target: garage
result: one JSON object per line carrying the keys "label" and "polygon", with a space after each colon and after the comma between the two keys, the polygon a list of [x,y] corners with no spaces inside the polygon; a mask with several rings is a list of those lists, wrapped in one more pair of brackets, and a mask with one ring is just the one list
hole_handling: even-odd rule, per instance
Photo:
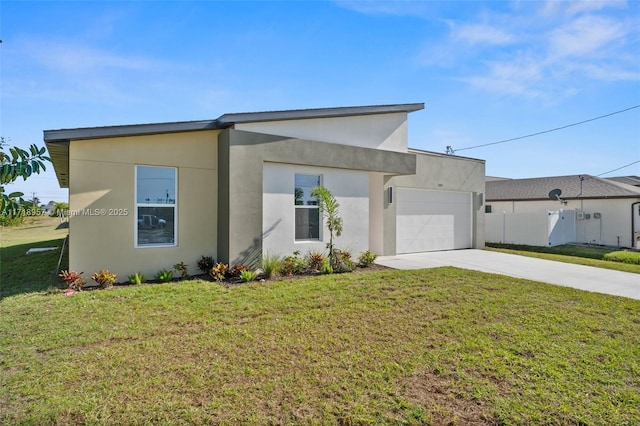
{"label": "garage", "polygon": [[472,248],[472,194],[468,192],[440,191],[398,187],[394,189],[396,201],[396,254]]}

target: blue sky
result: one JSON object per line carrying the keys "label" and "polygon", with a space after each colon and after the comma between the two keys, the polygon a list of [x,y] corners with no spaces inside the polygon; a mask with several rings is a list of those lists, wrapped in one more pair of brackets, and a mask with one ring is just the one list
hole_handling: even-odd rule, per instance
{"label": "blue sky", "polygon": [[[344,106],[425,102],[425,109],[409,115],[409,146],[442,153],[451,145],[459,155],[485,159],[487,174],[514,178],[587,173],[597,175],[640,159],[640,108],[578,126],[517,141],[474,149],[465,148],[522,136],[593,118],[640,104],[640,2],[580,1],[448,1],[375,1],[197,2],[121,1],[101,2],[1,1],[1,134],[17,146],[42,145],[42,130],[215,118],[224,113]],[[67,191],[60,189],[52,171],[15,185],[9,189],[38,194],[42,201],[67,199]],[[639,163],[605,176],[640,175]]]}

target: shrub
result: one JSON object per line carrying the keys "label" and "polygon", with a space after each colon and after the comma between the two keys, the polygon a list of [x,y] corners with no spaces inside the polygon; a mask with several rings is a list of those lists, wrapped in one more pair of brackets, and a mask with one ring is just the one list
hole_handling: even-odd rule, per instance
{"label": "shrub", "polygon": [[66,284],[68,289],[76,290],[77,291],[81,291],[86,282],[86,278],[82,277],[83,272],[79,273],[75,271],[71,271],[63,270],[59,275],[63,280]]}
{"label": "shrub", "polygon": [[250,269],[245,265],[235,265],[227,272],[228,276],[231,277],[235,278],[240,277],[242,272],[244,271],[248,271]]}
{"label": "shrub", "polygon": [[321,268],[322,275],[323,274],[332,274],[333,272],[333,268],[332,268],[329,260],[325,258],[322,263]]}
{"label": "shrub", "polygon": [[214,259],[210,256],[201,256],[201,258],[197,263],[198,268],[204,273],[207,273],[214,267],[215,263]]}
{"label": "shrub", "polygon": [[247,269],[240,271],[239,275],[242,281],[244,282],[248,282],[256,280],[258,275],[257,272],[252,271]]}
{"label": "shrub", "polygon": [[333,257],[331,266],[335,272],[349,272],[354,270],[355,265],[351,258],[351,253],[345,250],[334,249]]}
{"label": "shrub", "polygon": [[116,280],[117,274],[111,273],[107,270],[101,270],[95,273],[90,278],[99,284],[99,288],[104,289],[112,287]]}
{"label": "shrub", "polygon": [[263,278],[267,279],[276,277],[279,273],[282,265],[282,260],[280,256],[267,253],[262,258],[260,266],[263,272]]}
{"label": "shrub", "polygon": [[209,275],[216,281],[220,282],[224,280],[228,269],[228,265],[224,263],[220,262],[213,266],[209,272]]}
{"label": "shrub", "polygon": [[158,281],[163,282],[163,283],[171,281],[173,278],[173,272],[174,271],[170,270],[163,269],[159,271],[158,272],[155,277]]}
{"label": "shrub", "polygon": [[604,260],[619,262],[633,264],[640,264],[640,252],[624,251],[616,251],[614,252],[606,253],[603,257]]}
{"label": "shrub", "polygon": [[129,275],[128,278],[130,284],[140,284],[146,282],[146,278],[145,276],[141,274],[136,272],[136,273]]}
{"label": "shrub", "polygon": [[295,251],[292,255],[286,256],[282,261],[280,268],[280,273],[283,275],[290,275],[299,274],[305,271],[305,262],[300,256],[300,251]]}
{"label": "shrub", "polygon": [[25,216],[23,215],[19,215],[13,216],[9,214],[5,214],[4,212],[0,214],[0,226],[7,227],[17,226],[22,224],[25,220]]}
{"label": "shrub", "polygon": [[323,266],[323,263],[325,259],[323,254],[318,252],[309,252],[306,257],[305,261],[306,267],[309,271],[320,272]]}
{"label": "shrub", "polygon": [[173,266],[173,267],[175,271],[180,273],[180,279],[184,279],[188,278],[188,265],[183,262],[181,262],[174,265]]}
{"label": "shrub", "polygon": [[377,255],[370,251],[371,250],[367,250],[363,252],[359,255],[358,262],[358,266],[363,267],[367,267],[371,265],[376,261]]}

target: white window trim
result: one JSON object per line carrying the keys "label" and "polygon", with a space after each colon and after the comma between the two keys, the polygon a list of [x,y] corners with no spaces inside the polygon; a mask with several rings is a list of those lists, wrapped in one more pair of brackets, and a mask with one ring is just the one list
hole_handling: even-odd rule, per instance
{"label": "white window trim", "polygon": [[[177,247],[178,243],[178,168],[171,166],[162,166],[139,164],[134,165],[134,208],[135,212],[134,217],[134,248],[146,249],[147,248],[164,248]],[[173,244],[150,244],[138,245],[138,207],[174,207],[174,217]],[[149,203],[139,204],[137,195],[138,189],[137,181],[138,167],[149,167],[173,169],[175,177],[174,180],[174,192],[175,196],[174,203],[172,204]]]}
{"label": "white window trim", "polygon": [[[294,193],[294,217],[293,226],[294,244],[302,243],[306,243],[323,242],[323,231],[324,227],[323,220],[323,216],[319,209],[319,205],[295,205],[295,195]],[[295,215],[297,209],[318,209],[319,223],[318,238],[314,238],[298,239],[295,237],[296,229]],[[294,191],[295,189],[295,176],[300,175],[318,177],[319,179],[319,185],[322,186],[323,184],[323,175],[315,173],[294,173]]]}

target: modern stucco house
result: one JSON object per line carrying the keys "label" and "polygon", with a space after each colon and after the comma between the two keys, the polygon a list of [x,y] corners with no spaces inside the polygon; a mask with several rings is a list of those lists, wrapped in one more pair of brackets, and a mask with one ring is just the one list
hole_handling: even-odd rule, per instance
{"label": "modern stucco house", "polygon": [[285,255],[299,249],[303,254],[310,250],[324,251],[328,239],[315,200],[310,197],[310,188],[319,184],[329,189],[339,202],[345,229],[336,246],[352,251],[354,257],[367,248],[380,255],[425,251],[484,247],[484,161],[415,150],[407,147],[407,114],[424,108],[423,103],[407,104],[225,114],[213,120],[53,130],[43,133],[61,187],[69,187],[70,221],[69,269],[90,273],[105,267],[122,277],[137,271],[150,275],[181,261],[189,264],[191,273],[197,273],[196,262],[203,254],[231,264],[256,265],[266,252]]}
{"label": "modern stucco house", "polygon": [[517,214],[546,213],[550,211],[566,210],[575,211],[575,242],[582,243],[637,248],[640,241],[640,187],[628,184],[634,182],[634,177],[610,178],[602,178],[586,175],[557,176],[522,179],[505,179],[487,178],[486,189],[486,213],[499,214]]}

